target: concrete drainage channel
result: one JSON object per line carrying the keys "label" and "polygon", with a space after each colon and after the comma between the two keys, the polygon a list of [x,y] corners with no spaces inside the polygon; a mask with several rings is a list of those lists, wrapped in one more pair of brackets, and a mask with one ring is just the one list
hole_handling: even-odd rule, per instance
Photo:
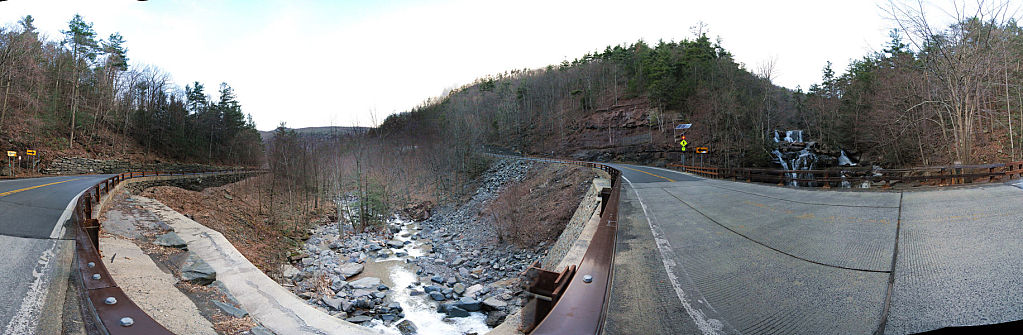
{"label": "concrete drainage channel", "polygon": [[94,218],[105,200],[104,195],[108,197],[122,182],[188,178],[242,173],[247,174],[260,172],[255,171],[182,172],[169,173],[144,171],[118,174],[99,183],[84,192],[78,199],[71,218],[75,231],[77,266],[80,276],[82,311],[86,329],[89,333],[112,334],[173,334],[144,312],[132,301],[116,283],[103,263],[98,251],[100,222]]}

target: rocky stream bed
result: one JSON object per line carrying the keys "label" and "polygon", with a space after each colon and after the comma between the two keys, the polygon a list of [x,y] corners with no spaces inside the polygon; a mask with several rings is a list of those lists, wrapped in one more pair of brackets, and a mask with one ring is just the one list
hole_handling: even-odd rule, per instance
{"label": "rocky stream bed", "polygon": [[503,185],[512,181],[520,181],[533,163],[514,160],[500,160],[492,166],[475,195],[467,202],[459,206],[444,206],[403,216],[423,219],[415,222],[397,215],[387,220],[387,229],[383,232],[339,235],[338,222],[316,227],[300,253],[292,257],[293,265],[285,265],[284,275],[295,293],[309,303],[345,320],[393,334],[483,334],[525,305],[526,295],[520,286],[519,274],[531,264],[547,254],[548,244],[543,244],[530,250],[500,245],[491,224],[479,215],[480,210],[497,195]]}

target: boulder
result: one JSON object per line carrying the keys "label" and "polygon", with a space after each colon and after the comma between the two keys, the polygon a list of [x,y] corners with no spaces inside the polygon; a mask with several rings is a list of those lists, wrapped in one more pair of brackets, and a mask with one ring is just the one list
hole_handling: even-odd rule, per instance
{"label": "boulder", "polygon": [[188,257],[181,268],[181,279],[191,283],[204,286],[213,283],[216,279],[216,272],[211,266],[195,254],[190,252]]}
{"label": "boulder", "polygon": [[250,329],[250,333],[253,335],[274,335],[272,332],[265,328],[261,326],[257,326]]}
{"label": "boulder", "polygon": [[463,297],[457,301],[454,305],[469,312],[480,311],[480,302],[472,298],[468,297]]}
{"label": "boulder", "polygon": [[387,244],[390,248],[399,249],[404,247],[404,243],[401,241],[391,240],[387,242]]}
{"label": "boulder", "polygon": [[397,324],[397,328],[402,335],[412,335],[418,333],[418,329],[416,325],[410,321],[411,320],[406,319]]}
{"label": "boulder", "polygon": [[503,311],[493,311],[488,313],[486,320],[486,325],[490,327],[496,327],[502,323],[506,317],[507,313]]}
{"label": "boulder", "polygon": [[154,242],[155,244],[166,247],[178,248],[180,249],[187,250],[187,243],[182,239],[174,232],[170,232],[158,236]]}
{"label": "boulder", "polygon": [[341,292],[344,287],[348,285],[348,282],[340,278],[336,277],[335,277],[333,278],[332,278],[330,287],[333,291],[337,292]]}
{"label": "boulder", "polygon": [[237,318],[242,318],[248,315],[249,313],[243,309],[238,308],[230,304],[222,302],[217,300],[213,300],[214,305],[221,309],[225,314]]}
{"label": "boulder", "polygon": [[465,291],[466,293],[466,288],[464,284],[460,283],[457,283],[453,285],[453,291],[458,294],[463,294]]}
{"label": "boulder", "polygon": [[290,264],[284,264],[282,267],[282,275],[286,278],[293,278],[300,273],[300,270]]}
{"label": "boulder", "polygon": [[340,299],[329,297],[324,297],[320,299],[325,303],[323,304],[325,304],[335,310],[343,311],[344,309],[342,305],[342,300]]}
{"label": "boulder", "polygon": [[483,301],[483,307],[488,310],[497,310],[505,308],[507,305],[507,303],[495,296],[488,298]]}
{"label": "boulder", "polygon": [[439,311],[445,313],[447,317],[467,317],[471,314],[469,312],[453,304],[444,304],[440,306]]}
{"label": "boulder", "polygon": [[467,296],[474,296],[479,292],[483,291],[483,287],[484,288],[482,284],[474,284],[465,289],[464,295]]}
{"label": "boulder", "polygon": [[364,268],[364,265],[359,263],[346,263],[339,266],[336,270],[337,273],[345,278],[345,279],[350,278],[362,272]]}
{"label": "boulder", "polygon": [[353,323],[363,323],[372,320],[372,318],[368,316],[362,315],[358,315],[360,316],[356,316],[346,319],[346,321]]}
{"label": "boulder", "polygon": [[355,281],[349,282],[350,286],[356,289],[376,289],[381,283],[381,279],[374,277],[366,277]]}
{"label": "boulder", "polygon": [[445,298],[444,294],[441,293],[436,291],[432,291],[434,292],[430,292],[429,294],[432,299],[436,301],[441,301],[445,300]]}

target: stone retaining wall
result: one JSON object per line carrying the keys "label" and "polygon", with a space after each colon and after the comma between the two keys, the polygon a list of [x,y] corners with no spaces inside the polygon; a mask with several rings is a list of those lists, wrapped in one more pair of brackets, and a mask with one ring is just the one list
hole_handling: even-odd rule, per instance
{"label": "stone retaining wall", "polygon": [[45,168],[40,171],[44,174],[63,175],[96,173],[97,174],[107,174],[146,170],[150,171],[173,172],[208,171],[228,170],[232,168],[197,164],[156,163],[150,164],[143,164],[126,161],[116,160],[103,160],[75,157],[60,157],[55,159]]}

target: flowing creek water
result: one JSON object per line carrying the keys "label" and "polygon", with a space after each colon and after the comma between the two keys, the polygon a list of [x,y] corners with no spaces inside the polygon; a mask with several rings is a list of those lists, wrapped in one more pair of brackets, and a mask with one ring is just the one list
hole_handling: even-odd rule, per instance
{"label": "flowing creek water", "polygon": [[[400,226],[401,230],[395,234],[393,240],[400,241],[405,244],[403,248],[397,249],[387,257],[367,261],[361,274],[351,279],[354,280],[365,277],[377,277],[390,288],[386,300],[399,303],[403,310],[404,318],[414,323],[418,330],[417,334],[427,335],[438,334],[463,334],[472,333],[483,334],[492,329],[486,325],[486,314],[479,312],[471,312],[469,317],[449,318],[444,313],[438,312],[438,303],[422,292],[422,288],[415,270],[416,265],[408,263],[413,259],[423,256],[429,252],[429,247],[413,238],[420,229],[417,223],[396,217],[388,220],[388,224]],[[403,319],[398,319],[389,325],[377,319],[363,325],[392,334],[401,334],[397,326]],[[418,291],[418,295],[413,295],[413,291]]]}

